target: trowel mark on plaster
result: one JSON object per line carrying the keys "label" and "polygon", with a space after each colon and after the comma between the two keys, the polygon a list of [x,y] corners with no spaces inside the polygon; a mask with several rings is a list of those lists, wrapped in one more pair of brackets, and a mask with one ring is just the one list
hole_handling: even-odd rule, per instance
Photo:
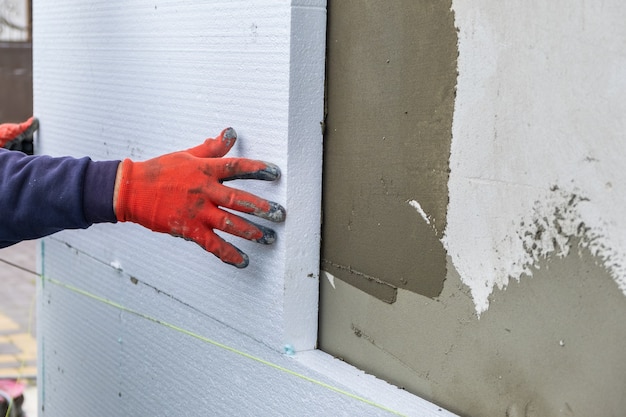
{"label": "trowel mark on plaster", "polygon": [[587,198],[575,193],[566,193],[555,186],[550,189],[554,194],[547,200],[548,204],[543,208],[544,203],[540,201],[535,201],[532,218],[520,220],[520,229],[517,233],[523,248],[528,258],[524,264],[524,273],[530,274],[530,267],[535,266],[540,259],[554,255],[560,257],[567,256],[571,250],[570,239],[575,236],[582,238],[587,229],[577,210],[578,203],[589,202]]}
{"label": "trowel mark on plaster", "polygon": [[626,295],[626,263],[623,254],[614,249],[604,232],[605,228],[598,225],[592,226],[585,223],[584,205],[592,202],[577,191],[567,192],[554,185],[551,189],[551,197],[547,202],[547,206],[538,200],[535,204],[535,209],[530,223],[521,220],[517,238],[521,240],[525,252],[528,258],[525,264],[526,269],[525,273],[530,274],[530,266],[537,267],[537,262],[551,256],[566,257],[573,248],[572,244],[573,238],[579,238],[579,247],[588,249],[609,272],[620,290]]}
{"label": "trowel mark on plaster", "polygon": [[570,191],[564,190],[555,185],[551,187],[545,198],[536,200],[530,214],[521,218],[516,225],[516,231],[502,239],[501,244],[493,247],[497,261],[492,265],[494,273],[482,279],[475,277],[462,277],[462,281],[469,286],[479,315],[488,309],[490,295],[496,285],[500,290],[507,286],[511,277],[519,281],[523,275],[533,276],[532,270],[540,267],[539,262],[554,256],[564,258],[573,249],[572,242],[578,242],[578,249],[587,248],[609,272],[621,291],[626,295],[626,262],[623,255],[614,249],[600,226],[590,226],[585,222],[584,205],[593,203],[577,190]]}
{"label": "trowel mark on plaster", "polygon": [[[404,360],[400,357],[384,347],[383,344],[377,343],[375,339],[371,335],[367,333],[360,327],[354,324],[356,323],[351,323],[351,329],[355,337],[356,337],[365,341],[385,355],[391,358],[416,375],[420,376],[421,378],[428,379],[428,371],[422,371],[411,366]],[[404,389],[403,386],[399,388]]]}

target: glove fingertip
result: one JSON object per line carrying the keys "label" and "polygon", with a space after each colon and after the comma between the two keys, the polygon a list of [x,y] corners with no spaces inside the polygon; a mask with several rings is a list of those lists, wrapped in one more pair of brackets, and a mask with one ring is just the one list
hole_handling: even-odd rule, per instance
{"label": "glove fingertip", "polygon": [[219,256],[222,261],[227,264],[232,265],[240,269],[246,268],[249,264],[249,259],[248,255],[237,248],[237,247],[230,245],[236,252],[241,258],[240,260],[233,257],[232,254],[229,256],[225,256],[223,255]]}
{"label": "glove fingertip", "polygon": [[238,263],[233,263],[231,264],[240,269],[246,268],[249,264],[249,259],[248,255],[237,249],[242,258],[242,261]]}
{"label": "glove fingertip", "polygon": [[268,201],[269,209],[265,211],[260,210],[256,210],[253,214],[257,216],[273,222],[279,223],[285,221],[286,215],[286,209],[281,205],[272,201]]}
{"label": "glove fingertip", "polygon": [[259,176],[258,179],[265,180],[274,181],[280,179],[281,175],[281,171],[279,167],[276,165],[272,163],[267,163],[266,161],[266,168],[263,170],[259,172]]}
{"label": "glove fingertip", "polygon": [[276,233],[273,229],[260,225],[256,224],[255,226],[263,233],[262,237],[255,240],[258,243],[267,244],[267,245],[271,244],[275,242],[277,237]]}
{"label": "glove fingertip", "polygon": [[222,135],[225,140],[233,140],[237,138],[237,134],[234,128],[230,127],[223,129]]}
{"label": "glove fingertip", "polygon": [[193,156],[201,158],[216,158],[225,156],[233,146],[237,138],[237,135],[234,129],[229,127],[221,131],[219,135],[214,138],[208,138],[201,144],[186,150],[187,153]]}
{"label": "glove fingertip", "polygon": [[30,122],[30,126],[34,132],[35,131],[38,130],[39,126],[39,119],[35,117],[30,117],[32,118],[29,118],[28,122]]}
{"label": "glove fingertip", "polygon": [[220,134],[217,139],[219,140],[221,144],[226,150],[230,150],[234,144],[237,138],[237,134],[236,132],[232,127],[228,127],[223,130]]}

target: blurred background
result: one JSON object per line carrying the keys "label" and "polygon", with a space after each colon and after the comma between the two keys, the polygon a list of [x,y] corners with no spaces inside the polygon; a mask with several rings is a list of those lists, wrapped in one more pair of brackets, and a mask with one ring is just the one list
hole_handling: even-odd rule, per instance
{"label": "blurred background", "polygon": [[[11,392],[17,403],[7,414],[5,401],[0,400],[0,411],[3,416],[36,417],[38,413],[37,406],[35,320],[34,302],[36,289],[36,277],[32,272],[36,267],[36,258],[35,254],[37,242],[29,241],[0,250],[0,283],[3,289],[0,300],[0,388],[5,392]],[[32,0],[0,0],[0,123],[24,121],[33,114],[32,61]]]}

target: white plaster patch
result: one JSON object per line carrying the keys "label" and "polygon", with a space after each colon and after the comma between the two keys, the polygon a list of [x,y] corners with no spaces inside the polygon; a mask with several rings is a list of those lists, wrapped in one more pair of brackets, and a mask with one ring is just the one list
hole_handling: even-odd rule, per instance
{"label": "white plaster patch", "polygon": [[410,200],[406,202],[416,210],[428,225],[432,224],[431,223],[429,216],[427,215],[419,203],[415,200]]}
{"label": "white plaster patch", "polygon": [[505,288],[510,278],[519,279],[546,257],[567,255],[575,237],[596,256],[610,272],[619,288],[626,294],[626,217],[622,215],[626,202],[626,175],[623,169],[626,152],[626,100],[626,55],[624,51],[626,3],[614,0],[601,3],[558,0],[530,6],[522,0],[507,2],[506,8],[497,0],[455,1],[453,5],[459,36],[458,75],[450,161],[449,200],[447,224],[443,242],[462,280],[470,288],[478,314],[487,310],[493,287]]}

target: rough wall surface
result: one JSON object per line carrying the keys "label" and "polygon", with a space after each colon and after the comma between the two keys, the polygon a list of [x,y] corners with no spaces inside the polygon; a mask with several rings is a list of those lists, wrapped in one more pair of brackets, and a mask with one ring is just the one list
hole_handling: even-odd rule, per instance
{"label": "rough wall surface", "polygon": [[84,231],[65,231],[44,240],[41,247],[42,279],[39,288],[39,379],[41,416],[47,416],[298,415],[386,415],[445,416],[451,414],[316,350],[320,224],[321,140],[326,8],[323,0],[186,2],[62,1],[35,1],[34,65],[35,113],[41,120],[39,152],[54,155],[89,156],[96,160],[130,158],[139,160],[192,146],[230,125],[236,128],[240,139],[231,154],[276,162],[284,173],[279,183],[239,182],[235,185],[284,204],[288,209],[287,221],[276,228],[279,238],[271,248],[237,240],[237,245],[250,255],[251,265],[243,271],[224,265],[192,243],[147,231],[133,224],[99,225]]}
{"label": "rough wall surface", "polygon": [[453,132],[453,150],[451,158],[449,221],[444,242],[464,283],[470,287],[479,313],[487,309],[489,295],[494,288],[506,286],[510,278],[518,278],[544,257],[568,255],[573,237],[578,237],[606,267],[622,291],[626,292],[626,221],[622,208],[626,200],[626,183],[623,178],[624,126],[626,79],[625,30],[622,23],[626,13],[626,4],[619,2],[555,1],[531,6],[521,1],[505,5],[491,1],[472,2],[456,1],[454,7],[459,34],[459,73]]}
{"label": "rough wall surface", "polygon": [[[326,351],[465,416],[623,416],[626,384],[622,350],[626,339],[624,281],[626,226],[622,215],[626,193],[623,169],[625,149],[624,124],[626,85],[624,3],[619,1],[500,2],[495,0],[470,1],[454,0],[451,5],[458,34],[458,66],[450,158],[449,199],[443,243],[448,256],[443,292],[433,299],[399,287],[395,304],[384,303],[340,279],[321,280],[320,341]],[[417,223],[434,216],[428,207],[430,198],[415,201]],[[414,71],[415,85],[438,82],[426,73]],[[368,119],[355,104],[352,117]],[[392,32],[396,27],[391,19],[381,26]],[[399,41],[398,50],[412,50]],[[393,248],[383,247],[379,249],[393,254]],[[373,224],[384,219],[370,218]]]}

